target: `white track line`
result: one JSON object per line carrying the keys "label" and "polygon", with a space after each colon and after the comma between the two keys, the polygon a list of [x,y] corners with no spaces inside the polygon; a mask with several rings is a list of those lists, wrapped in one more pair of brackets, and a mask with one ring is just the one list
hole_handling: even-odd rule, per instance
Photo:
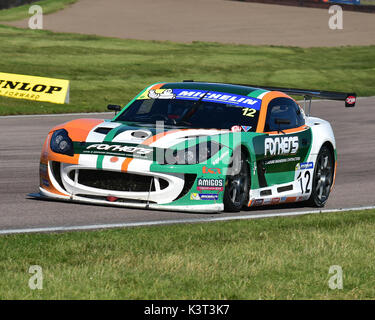
{"label": "white track line", "polygon": [[365,210],[375,209],[375,206],[367,206],[365,207],[344,208],[336,209],[328,209],[294,212],[260,214],[258,215],[249,215],[225,217],[203,218],[181,219],[159,221],[137,222],[126,223],[108,224],[87,225],[77,226],[46,227],[38,228],[16,229],[0,230],[0,235],[22,234],[31,233],[54,232],[80,231],[102,229],[108,229],[130,227],[152,226],[159,225],[164,225],[188,223],[216,222],[219,221],[244,220],[253,219],[268,218],[288,216],[295,216],[311,214],[328,213]]}

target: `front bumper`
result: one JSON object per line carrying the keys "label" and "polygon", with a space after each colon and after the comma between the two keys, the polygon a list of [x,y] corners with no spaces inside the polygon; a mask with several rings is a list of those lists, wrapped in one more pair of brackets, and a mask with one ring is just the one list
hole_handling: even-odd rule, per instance
{"label": "front bumper", "polygon": [[41,164],[40,182],[40,196],[69,201],[135,208],[146,208],[164,210],[199,212],[214,212],[223,211],[224,207],[221,198],[214,200],[204,200],[200,201],[192,200],[191,194],[195,189],[197,174],[171,173],[152,172],[148,170],[133,170],[125,172],[113,170],[99,170],[91,166],[63,163],[49,160],[46,164]]}

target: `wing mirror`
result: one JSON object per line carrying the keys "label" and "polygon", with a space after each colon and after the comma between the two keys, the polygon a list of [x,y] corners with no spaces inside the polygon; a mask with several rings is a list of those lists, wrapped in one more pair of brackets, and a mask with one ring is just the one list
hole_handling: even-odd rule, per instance
{"label": "wing mirror", "polygon": [[115,111],[115,115],[121,110],[121,106],[119,105],[115,105],[109,104],[107,107],[107,109],[111,111]]}

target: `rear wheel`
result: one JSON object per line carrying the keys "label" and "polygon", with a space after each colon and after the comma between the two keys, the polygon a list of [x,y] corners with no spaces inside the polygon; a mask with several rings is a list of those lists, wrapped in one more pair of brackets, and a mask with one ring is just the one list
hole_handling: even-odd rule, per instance
{"label": "rear wheel", "polygon": [[231,212],[238,212],[247,204],[249,196],[250,182],[249,167],[247,161],[246,156],[242,151],[238,151],[234,153],[232,162],[229,167],[225,186],[224,197],[224,210]]}
{"label": "rear wheel", "polygon": [[334,172],[334,157],[331,151],[327,146],[323,146],[319,152],[316,163],[314,173],[313,185],[312,192],[307,204],[317,207],[323,207],[328,199],[333,182]]}

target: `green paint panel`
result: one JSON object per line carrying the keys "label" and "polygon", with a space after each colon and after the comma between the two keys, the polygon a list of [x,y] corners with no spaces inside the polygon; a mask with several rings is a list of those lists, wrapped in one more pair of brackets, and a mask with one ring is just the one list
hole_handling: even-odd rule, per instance
{"label": "green paint panel", "polygon": [[258,98],[258,96],[266,92],[269,92],[266,90],[260,89],[256,89],[258,90],[255,90],[249,94],[248,95],[249,97]]}

